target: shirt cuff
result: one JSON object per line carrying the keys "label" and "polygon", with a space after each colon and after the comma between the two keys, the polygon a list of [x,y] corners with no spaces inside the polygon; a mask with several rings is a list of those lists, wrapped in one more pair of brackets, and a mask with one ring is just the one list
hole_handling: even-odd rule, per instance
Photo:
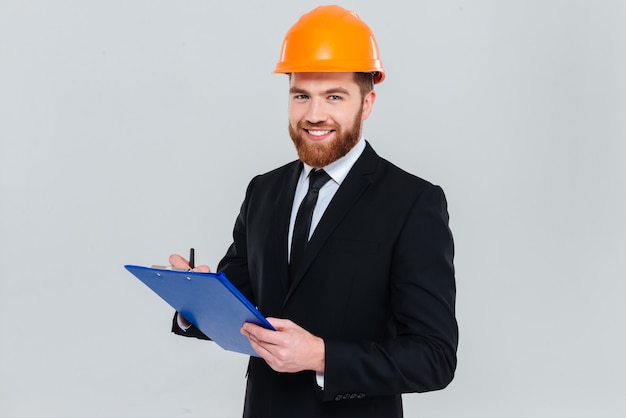
{"label": "shirt cuff", "polygon": [[323,390],[324,388],[324,375],[322,374],[317,374],[316,372],[316,381],[319,387]]}
{"label": "shirt cuff", "polygon": [[177,324],[183,331],[187,331],[191,326],[192,324],[188,321],[179,313],[178,312],[176,316]]}

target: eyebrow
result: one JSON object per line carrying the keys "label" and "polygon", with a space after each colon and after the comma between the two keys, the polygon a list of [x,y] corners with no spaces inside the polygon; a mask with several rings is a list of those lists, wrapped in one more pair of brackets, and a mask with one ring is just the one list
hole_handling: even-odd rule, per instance
{"label": "eyebrow", "polygon": [[[323,95],[336,94],[338,93],[346,95],[350,95],[349,91],[347,89],[340,87],[334,87],[322,92]],[[296,87],[291,87],[290,90],[290,94],[305,94],[310,95],[310,93],[304,89]]]}

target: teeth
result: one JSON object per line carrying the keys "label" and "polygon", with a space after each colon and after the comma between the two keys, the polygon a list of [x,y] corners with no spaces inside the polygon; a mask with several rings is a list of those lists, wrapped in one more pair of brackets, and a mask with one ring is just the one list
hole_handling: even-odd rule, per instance
{"label": "teeth", "polygon": [[314,136],[322,136],[327,134],[331,132],[330,130],[308,130],[308,133]]}

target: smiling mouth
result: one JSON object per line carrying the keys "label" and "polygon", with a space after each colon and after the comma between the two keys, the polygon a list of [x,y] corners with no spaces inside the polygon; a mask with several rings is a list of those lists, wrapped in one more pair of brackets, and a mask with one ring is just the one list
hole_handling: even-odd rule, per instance
{"label": "smiling mouth", "polygon": [[316,137],[321,137],[329,134],[334,131],[332,130],[319,130],[303,129],[310,135]]}

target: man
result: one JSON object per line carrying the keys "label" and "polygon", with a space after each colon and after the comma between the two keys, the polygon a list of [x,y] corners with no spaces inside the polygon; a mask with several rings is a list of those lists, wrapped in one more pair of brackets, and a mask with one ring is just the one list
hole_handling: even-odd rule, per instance
{"label": "man", "polygon": [[[361,135],[362,124],[370,115],[377,96],[372,86],[385,78],[372,31],[354,14],[337,6],[324,6],[303,15],[286,36],[276,72],[289,74],[289,133],[297,149],[299,160],[252,179],[233,231],[234,241],[218,267],[267,317],[278,331],[267,330],[252,324],[244,324],[241,330],[260,357],[249,359],[244,417],[264,418],[299,417],[374,417],[389,418],[402,416],[401,394],[442,389],[452,380],[456,366],[457,328],[455,317],[455,287],[452,237],[449,229],[445,197],[441,189],[398,168],[378,156]],[[208,338],[177,314],[172,330],[181,335]],[[175,267],[188,268],[187,261],[176,254],[169,258]],[[196,271],[209,271],[208,266],[199,266]],[[307,206],[313,214],[301,215]]]}

